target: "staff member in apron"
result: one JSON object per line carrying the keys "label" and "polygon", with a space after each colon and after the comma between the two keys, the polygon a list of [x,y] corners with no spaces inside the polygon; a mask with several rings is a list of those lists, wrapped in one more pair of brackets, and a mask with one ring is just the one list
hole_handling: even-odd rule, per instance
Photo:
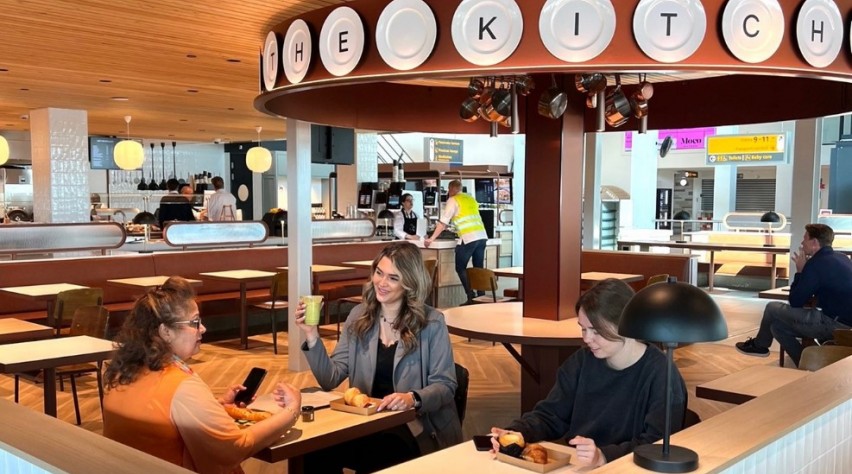
{"label": "staff member in apron", "polygon": [[402,208],[399,212],[395,212],[394,224],[393,225],[395,238],[402,240],[420,240],[421,237],[417,235],[417,224],[418,216],[412,211],[413,205],[413,195],[406,193],[401,196]]}

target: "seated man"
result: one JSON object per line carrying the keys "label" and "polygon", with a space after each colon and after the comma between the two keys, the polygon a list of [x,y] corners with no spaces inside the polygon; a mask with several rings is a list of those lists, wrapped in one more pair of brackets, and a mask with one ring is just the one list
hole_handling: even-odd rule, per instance
{"label": "seated man", "polygon": [[[799,252],[792,254],[797,271],[789,292],[789,303],[771,302],[766,305],[757,336],[736,344],[737,350],[744,354],[763,357],[768,356],[773,335],[798,367],[803,347],[797,338],[831,339],[834,329],[852,327],[852,261],[843,254],[834,252],[831,246],[835,237],[832,228],[823,224],[807,224]],[[812,298],[816,299],[816,305],[807,305]]]}

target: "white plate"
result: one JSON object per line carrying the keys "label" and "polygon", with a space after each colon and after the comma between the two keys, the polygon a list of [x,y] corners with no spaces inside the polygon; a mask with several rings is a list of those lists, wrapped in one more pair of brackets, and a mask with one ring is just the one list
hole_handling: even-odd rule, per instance
{"label": "white plate", "polygon": [[[843,34],[843,21],[837,5],[831,0],[806,0],[802,5],[798,13],[796,29],[798,46],[805,60],[812,66],[821,68],[830,65],[837,57],[842,46]],[[822,42],[810,42],[813,21],[818,24],[823,23]]]}
{"label": "white plate", "polygon": [[[282,49],[282,62],[286,78],[292,83],[298,83],[302,81],[306,75],[310,65],[312,57],[312,41],[309,27],[304,20],[296,19],[288,28],[284,41]],[[302,45],[301,50],[301,55],[297,54],[297,49],[296,45]]]}
{"label": "white plate", "polygon": [[[633,30],[635,39],[644,53],[651,58],[659,62],[668,63],[678,62],[688,58],[697,50],[703,40],[706,30],[706,15],[700,0],[641,0],[635,11],[633,19]],[[667,17],[661,17],[661,13],[675,13],[679,16],[672,21],[673,27],[670,36],[666,36],[667,26]]]}
{"label": "white plate", "polygon": [[[319,47],[321,60],[326,69],[334,76],[344,76],[353,70],[359,63],[363,53],[365,38],[363,22],[355,10],[349,7],[338,7],[328,16],[323,24],[320,35]],[[349,31],[345,38],[346,43],[342,47],[339,43],[341,31]]]}
{"label": "white plate", "polygon": [[280,53],[278,38],[276,32],[270,31],[266,38],[263,51],[263,65],[262,67],[265,90],[270,91],[274,88],[277,80],[278,68],[280,61],[279,55]]}
{"label": "white plate", "polygon": [[437,34],[437,27],[434,15],[428,5],[422,0],[394,0],[385,7],[378,20],[376,31],[376,45],[382,59],[391,67],[398,70],[411,70],[421,65],[433,51]]}
{"label": "white plate", "polygon": [[[471,63],[482,66],[494,65],[505,60],[515,51],[520,41],[523,31],[523,19],[520,9],[514,0],[463,0],[454,14],[451,30],[453,42],[456,49],[464,59]],[[479,39],[481,18],[486,18],[484,25],[489,28],[483,31],[483,40]],[[495,16],[496,20],[491,21]]]}
{"label": "white plate", "polygon": [[[756,63],[764,61],[775,53],[780,45],[785,29],[785,21],[783,12],[777,0],[729,0],[723,12],[722,29],[725,42],[727,46],[736,57],[742,61],[750,63]],[[755,18],[747,20],[750,15]]]}
{"label": "white plate", "polygon": [[[616,18],[615,12],[610,0],[548,0],[542,9],[539,20],[539,32],[542,42],[552,55],[566,62],[582,62],[595,58],[610,44],[615,30]],[[579,29],[575,25],[575,13],[579,13]]]}

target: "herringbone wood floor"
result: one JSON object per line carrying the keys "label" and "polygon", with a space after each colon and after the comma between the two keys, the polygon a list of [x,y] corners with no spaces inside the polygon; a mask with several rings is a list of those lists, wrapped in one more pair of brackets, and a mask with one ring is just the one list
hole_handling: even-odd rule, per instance
{"label": "herringbone wood floor", "polygon": [[[695,386],[754,365],[775,365],[778,359],[777,346],[769,358],[757,358],[740,355],[733,347],[733,343],[753,334],[758,326],[766,300],[714,294],[728,321],[730,338],[714,343],[695,344],[676,349],[675,361],[687,383],[690,394],[689,406],[705,420],[732,407],[728,404],[699,399],[694,396]],[[471,376],[466,418],[464,424],[465,439],[470,439],[474,434],[485,433],[493,426],[503,426],[519,414],[519,366],[502,346],[493,346],[490,342],[474,341],[452,336],[455,360],[469,369]],[[270,335],[252,337],[249,350],[241,351],[233,340],[203,345],[202,351],[193,362],[193,367],[217,395],[230,384],[240,382],[253,366],[264,367],[269,371],[260,393],[264,393],[279,379],[301,387],[316,386],[316,381],[310,372],[292,373],[287,372],[287,341],[285,337],[279,338],[279,356],[273,356]],[[100,433],[102,425],[94,376],[79,378],[78,386],[84,429]],[[39,411],[43,410],[41,386],[21,381],[21,404]],[[255,460],[250,460],[243,464],[247,473],[286,472],[286,463],[271,465]],[[70,423],[74,423],[74,413],[70,393],[58,393],[58,417]],[[13,382],[11,376],[0,377],[0,395],[11,400],[13,396]],[[335,337],[328,337],[323,340],[330,351],[334,345]]]}

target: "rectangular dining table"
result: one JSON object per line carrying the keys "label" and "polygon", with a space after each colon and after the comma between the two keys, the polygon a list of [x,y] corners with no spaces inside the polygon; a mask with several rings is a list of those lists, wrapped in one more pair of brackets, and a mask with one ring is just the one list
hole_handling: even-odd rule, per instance
{"label": "rectangular dining table", "polygon": [[58,294],[63,291],[77,289],[86,289],[89,287],[74,284],[64,283],[54,283],[52,284],[44,284],[36,285],[0,288],[0,291],[6,292],[12,295],[22,298],[45,302],[47,314],[47,322],[49,326],[55,327],[54,305]]}
{"label": "rectangular dining table", "polygon": [[244,269],[242,270],[235,270],[199,273],[201,277],[213,280],[237,282],[240,288],[240,342],[243,349],[248,349],[248,333],[246,307],[246,293],[248,282],[271,281],[272,276],[276,273],[264,271]]}
{"label": "rectangular dining table", "polygon": [[[607,278],[612,278],[619,279],[627,283],[644,280],[644,275],[606,272],[585,272],[581,274],[581,286],[587,287]],[[519,299],[523,300],[524,267],[518,266],[516,267],[507,267],[492,269],[495,275],[499,277],[515,278],[518,279],[518,289]]]}
{"label": "rectangular dining table", "polygon": [[790,292],[790,286],[785,286],[766,290],[759,292],[759,298],[766,299],[772,299],[777,300],[788,301]]}
{"label": "rectangular dining table", "polygon": [[[111,285],[120,287],[145,291],[161,286],[171,277],[169,276],[147,276],[143,277],[139,277],[107,280],[107,283]],[[199,287],[204,283],[200,280],[190,279],[185,279],[192,287]]]}
{"label": "rectangular dining table", "polygon": [[696,397],[736,404],[741,404],[765,394],[812,373],[804,370],[772,366],[759,365],[748,368],[700,385],[696,386]]}
{"label": "rectangular dining table", "polygon": [[73,336],[75,337],[56,338],[11,344],[0,345],[0,373],[11,374],[22,372],[42,370],[44,374],[44,413],[56,417],[56,368],[60,366],[96,362],[102,361],[111,357],[115,349],[113,341],[86,336]]}
{"label": "rectangular dining table", "polygon": [[52,338],[55,330],[51,327],[22,320],[11,318],[4,318],[0,320],[0,344],[8,344],[36,340]]}
{"label": "rectangular dining table", "polygon": [[355,414],[324,408],[315,411],[314,422],[304,422],[300,417],[295,425],[278,441],[257,453],[252,457],[271,463],[288,460],[287,472],[291,474],[303,473],[304,459],[306,454],[398,426],[414,420],[416,415],[414,410],[380,412],[367,416]]}

